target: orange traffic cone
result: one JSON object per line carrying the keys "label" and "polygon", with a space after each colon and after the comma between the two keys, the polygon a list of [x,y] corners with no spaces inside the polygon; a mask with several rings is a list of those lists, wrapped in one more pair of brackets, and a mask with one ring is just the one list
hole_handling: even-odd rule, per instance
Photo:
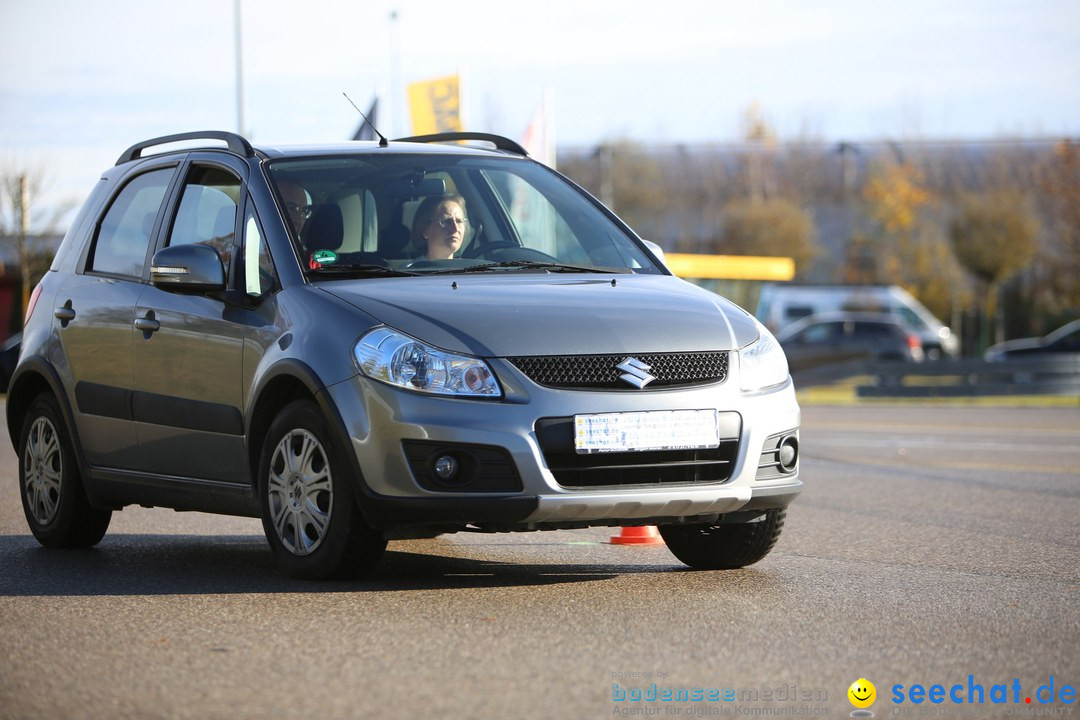
{"label": "orange traffic cone", "polygon": [[664,540],[659,534],[656,526],[637,526],[635,527],[623,527],[619,535],[611,537],[609,543],[619,545],[647,545],[664,544]]}

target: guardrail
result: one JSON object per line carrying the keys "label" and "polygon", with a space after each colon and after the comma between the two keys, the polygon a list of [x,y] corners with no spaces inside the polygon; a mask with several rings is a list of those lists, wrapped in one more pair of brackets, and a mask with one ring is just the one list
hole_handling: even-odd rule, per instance
{"label": "guardrail", "polygon": [[979,359],[964,359],[917,363],[859,361],[827,366],[795,374],[796,388],[831,383],[846,379],[865,376],[871,378],[870,383],[855,387],[858,397],[874,398],[889,397],[960,397],[1026,395],[1080,395],[1080,354],[1065,354],[1060,356],[990,362]]}

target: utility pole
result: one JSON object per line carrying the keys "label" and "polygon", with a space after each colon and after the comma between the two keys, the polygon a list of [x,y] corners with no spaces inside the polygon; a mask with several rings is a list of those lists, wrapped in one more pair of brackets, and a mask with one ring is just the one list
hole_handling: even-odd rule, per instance
{"label": "utility pole", "polygon": [[18,229],[17,244],[20,270],[22,293],[20,311],[20,316],[25,317],[25,312],[28,306],[31,288],[30,258],[27,246],[29,234],[29,192],[26,174],[20,174],[17,179],[18,185],[18,203],[15,209],[18,220]]}
{"label": "utility pole", "polygon": [[595,154],[598,164],[600,196],[600,202],[614,212],[615,206],[613,173],[614,157],[614,147],[608,143],[602,143],[597,149]]}

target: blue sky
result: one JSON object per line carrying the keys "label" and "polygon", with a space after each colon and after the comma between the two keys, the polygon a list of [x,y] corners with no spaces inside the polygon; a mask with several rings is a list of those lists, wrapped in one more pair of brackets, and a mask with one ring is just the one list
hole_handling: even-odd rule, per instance
{"label": "blue sky", "polygon": [[[736,142],[745,110],[756,102],[782,140],[955,139],[1080,135],[1080,2],[1073,0],[908,0],[901,2],[771,0],[638,2],[634,0],[548,0],[542,3],[414,0],[360,2],[333,0],[241,0],[245,132],[260,142],[330,141],[350,137],[359,119],[341,92],[365,109],[377,93],[382,99],[379,124],[386,135],[405,134],[403,84],[460,71],[467,127],[520,137],[546,91],[552,99],[556,138],[560,146],[586,146],[611,138],[663,143]],[[0,173],[7,167],[40,167],[48,181],[47,201],[80,200],[98,175],[133,141],[193,129],[237,129],[233,0],[0,0]]]}

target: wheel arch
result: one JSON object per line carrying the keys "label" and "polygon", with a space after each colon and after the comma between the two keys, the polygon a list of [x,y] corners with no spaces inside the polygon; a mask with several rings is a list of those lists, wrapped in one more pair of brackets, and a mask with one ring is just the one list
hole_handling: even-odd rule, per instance
{"label": "wheel arch", "polygon": [[285,406],[294,401],[304,399],[314,402],[322,412],[335,439],[340,445],[354,475],[360,478],[360,469],[352,453],[348,452],[351,442],[342,417],[325,390],[325,385],[314,370],[307,364],[299,360],[287,359],[278,362],[267,371],[257,388],[254,401],[249,414],[250,420],[247,432],[248,440],[248,460],[253,480],[257,485],[258,477],[258,466],[265,437],[275,417]]}
{"label": "wheel arch", "polygon": [[306,364],[296,360],[284,360],[274,365],[265,375],[257,388],[249,415],[247,460],[251,469],[251,476],[256,487],[258,480],[258,465],[265,436],[276,415],[287,405],[295,400],[306,399],[318,402],[317,398],[322,392],[323,386],[314,371]]}
{"label": "wheel arch", "polygon": [[13,447],[17,453],[24,416],[34,399],[42,393],[50,393],[57,402],[72,443],[74,452],[81,471],[85,474],[86,467],[72,411],[62,382],[56,370],[42,358],[34,356],[25,360],[14,373],[8,388],[5,411],[9,437]]}

